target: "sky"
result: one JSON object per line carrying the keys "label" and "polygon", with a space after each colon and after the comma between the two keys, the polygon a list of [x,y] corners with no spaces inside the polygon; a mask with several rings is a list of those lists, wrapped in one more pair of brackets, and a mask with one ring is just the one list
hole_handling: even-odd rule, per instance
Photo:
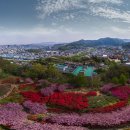
{"label": "sky", "polygon": [[0,0],[0,44],[27,44],[31,43],[52,42],[69,42],[78,40],[83,39],[96,39],[104,37],[110,37],[117,38],[130,39],[130,0]]}

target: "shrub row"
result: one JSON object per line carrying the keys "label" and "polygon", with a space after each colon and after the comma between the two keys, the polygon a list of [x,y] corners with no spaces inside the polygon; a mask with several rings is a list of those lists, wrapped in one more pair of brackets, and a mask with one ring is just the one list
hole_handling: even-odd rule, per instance
{"label": "shrub row", "polygon": [[47,121],[51,123],[55,123],[62,124],[69,126],[73,125],[78,126],[84,126],[88,125],[95,126],[108,127],[112,127],[126,123],[130,121],[130,106],[126,106],[128,107],[125,107],[119,110],[107,113],[87,113],[82,115],[76,114],[78,113],[66,114],[67,113],[61,114],[57,114],[50,117]]}

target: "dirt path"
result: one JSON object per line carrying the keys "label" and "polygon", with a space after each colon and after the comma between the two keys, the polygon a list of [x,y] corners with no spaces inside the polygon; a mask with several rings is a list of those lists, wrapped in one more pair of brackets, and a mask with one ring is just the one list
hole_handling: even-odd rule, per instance
{"label": "dirt path", "polygon": [[16,85],[11,85],[11,87],[9,91],[4,95],[0,97],[0,101],[1,100],[9,96],[16,87]]}

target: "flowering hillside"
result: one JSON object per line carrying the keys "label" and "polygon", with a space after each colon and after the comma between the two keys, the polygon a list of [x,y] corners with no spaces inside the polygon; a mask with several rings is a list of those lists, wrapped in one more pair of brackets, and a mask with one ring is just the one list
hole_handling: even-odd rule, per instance
{"label": "flowering hillside", "polygon": [[[0,123],[1,127],[5,127],[9,129],[20,130],[31,130],[29,129],[38,130],[42,129],[47,130],[76,130],[84,130],[91,129],[91,127],[99,127],[103,128],[120,126],[122,124],[127,124],[130,120],[130,108],[128,99],[129,99],[129,86],[116,86],[112,84],[107,85],[102,87],[101,92],[97,91],[77,91],[74,86],[67,84],[57,84],[53,83],[46,87],[40,88],[37,82],[28,83],[20,84],[18,88],[15,92],[8,97],[4,99],[2,104],[0,107]],[[111,95],[105,95],[109,93]],[[16,98],[18,100],[12,100]]]}

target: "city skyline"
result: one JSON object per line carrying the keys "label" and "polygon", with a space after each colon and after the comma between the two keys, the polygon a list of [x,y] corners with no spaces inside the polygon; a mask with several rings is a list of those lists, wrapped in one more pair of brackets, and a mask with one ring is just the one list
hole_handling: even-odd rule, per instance
{"label": "city skyline", "polygon": [[74,0],[76,1],[70,0],[21,0],[0,0],[0,44],[24,44],[29,43],[52,42],[69,42],[78,40],[83,39],[97,39],[103,37],[114,37],[126,39],[129,39],[130,27],[130,1],[128,0]]}

